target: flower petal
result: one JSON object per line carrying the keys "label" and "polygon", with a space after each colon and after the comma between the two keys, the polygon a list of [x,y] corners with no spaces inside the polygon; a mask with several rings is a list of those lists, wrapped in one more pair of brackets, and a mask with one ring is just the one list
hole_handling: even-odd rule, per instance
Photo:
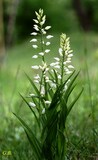
{"label": "flower petal", "polygon": [[35,65],[36,66],[31,66],[32,69],[39,69],[39,66]]}
{"label": "flower petal", "polygon": [[37,33],[36,32],[32,32],[31,35],[37,35]]}
{"label": "flower petal", "polygon": [[46,46],[50,45],[51,43],[50,42],[46,42]]}
{"label": "flower petal", "polygon": [[45,101],[45,104],[50,104],[51,102],[52,101],[47,101],[49,100]]}
{"label": "flower petal", "polygon": [[29,104],[31,107],[35,107],[36,106],[35,103],[31,102],[29,102]]}
{"label": "flower petal", "polygon": [[46,25],[45,30],[49,30],[51,27],[52,26],[47,26]]}
{"label": "flower petal", "polygon": [[46,48],[45,53],[49,53],[50,51],[51,50],[47,49]]}
{"label": "flower petal", "polygon": [[40,54],[38,55],[44,56],[44,52],[41,52],[37,54]]}
{"label": "flower petal", "polygon": [[34,56],[31,57],[35,59],[38,58],[38,55],[34,55]]}
{"label": "flower petal", "polygon": [[33,45],[31,46],[35,49],[39,47],[37,45]]}
{"label": "flower petal", "polygon": [[46,36],[47,39],[50,39],[54,36],[51,35]]}
{"label": "flower petal", "polygon": [[31,42],[37,42],[37,39],[33,39],[31,40],[29,41]]}

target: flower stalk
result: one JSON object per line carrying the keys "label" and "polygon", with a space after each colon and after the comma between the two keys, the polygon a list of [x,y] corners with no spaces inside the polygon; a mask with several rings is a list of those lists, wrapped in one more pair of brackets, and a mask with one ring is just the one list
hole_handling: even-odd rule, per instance
{"label": "flower stalk", "polygon": [[[71,64],[71,59],[73,55],[72,52],[73,52],[70,48],[70,43],[69,38],[67,38],[66,34],[61,34],[60,39],[60,45],[58,57],[54,57],[55,62],[53,62],[49,64],[46,62],[46,58],[45,58],[50,51],[50,49],[46,47],[51,45],[50,39],[54,36],[50,35],[47,35],[48,30],[52,27],[50,26],[46,26],[44,27],[46,19],[46,17],[42,9],[39,9],[39,12],[35,12],[37,18],[33,19],[35,23],[33,27],[35,31],[30,34],[35,37],[29,42],[33,43],[32,48],[38,50],[36,49],[40,48],[40,52],[35,55],[31,57],[36,60],[36,59],[41,58],[41,65],[38,65],[32,66],[32,69],[37,71],[38,70],[40,71],[40,75],[38,72],[32,81],[27,75],[27,77],[31,84],[34,92],[30,94],[28,98],[32,98],[29,102],[22,96],[21,96],[28,106],[33,114],[35,118],[35,124],[38,125],[38,131],[37,131],[40,135],[36,136],[26,123],[20,117],[15,114],[18,119],[20,120],[24,127],[26,135],[27,135],[29,141],[32,146],[34,155],[34,159],[39,160],[65,160],[66,152],[66,141],[65,128],[66,120],[71,110],[76,102],[80,96],[82,92],[81,90],[79,94],[77,94],[77,95],[73,101],[69,105],[68,100],[74,88],[74,83],[78,75],[73,72],[74,67]],[[38,34],[40,37],[40,43],[37,38]]]}

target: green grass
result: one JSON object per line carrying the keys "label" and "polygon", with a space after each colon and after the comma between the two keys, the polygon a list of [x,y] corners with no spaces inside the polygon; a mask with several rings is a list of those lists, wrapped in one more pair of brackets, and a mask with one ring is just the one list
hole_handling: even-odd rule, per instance
{"label": "green grass", "polygon": [[[82,95],[76,105],[73,109],[67,121],[66,131],[68,147],[66,152],[70,154],[73,160],[76,159],[78,160],[78,156],[80,156],[81,160],[85,160],[94,159],[94,154],[98,154],[98,105],[98,68],[98,44],[97,46],[98,40],[98,35],[93,33],[87,34],[74,33],[69,35],[71,39],[71,47],[74,51],[73,63],[77,71],[81,69],[81,71],[77,83],[78,83],[77,92],[81,87],[81,85],[84,86],[84,91]],[[25,71],[32,79],[35,73],[32,71],[31,66],[36,63],[31,57],[36,53],[31,46],[28,39],[27,41],[8,50],[6,54],[5,63],[1,71],[0,76],[0,121],[2,125],[0,129],[0,159],[7,158],[2,155],[2,151],[6,151],[11,150],[13,155],[10,159],[15,160],[13,159],[20,160],[26,160],[28,159],[33,160],[31,149],[25,135],[23,131],[19,133],[16,128],[19,128],[21,125],[13,115],[12,112],[15,112],[22,116],[33,128],[34,124],[32,119],[31,114],[19,95],[19,92],[25,96],[29,91],[30,85],[24,73]],[[59,35],[55,34],[52,42],[51,49],[51,53],[47,55],[47,61],[52,62],[52,58],[58,54],[58,50],[57,46],[59,46]],[[86,57],[84,53],[86,47],[87,51]],[[77,94],[78,93],[74,93],[71,98]],[[87,72],[86,61],[88,66],[88,70]],[[37,63],[40,63],[40,59],[38,59]],[[88,71],[89,73],[89,78],[88,75]]]}

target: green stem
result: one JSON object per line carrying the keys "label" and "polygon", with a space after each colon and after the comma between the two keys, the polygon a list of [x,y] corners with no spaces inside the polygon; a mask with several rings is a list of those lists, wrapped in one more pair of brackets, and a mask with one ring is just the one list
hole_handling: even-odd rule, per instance
{"label": "green stem", "polygon": [[88,85],[89,89],[88,87],[89,93],[89,97],[90,97],[89,101],[91,109],[91,114],[92,112],[91,116],[92,114],[92,123],[93,135],[93,140],[95,145],[95,132],[94,134],[95,126],[95,110],[92,98],[92,92],[90,79],[88,66],[87,59],[87,50],[85,46],[85,62],[87,74]]}
{"label": "green stem", "polygon": [[61,85],[63,83],[64,73],[64,63],[65,55],[63,50],[63,54],[61,66]]}
{"label": "green stem", "polygon": [[[44,76],[43,78],[44,72],[43,70],[42,73],[42,81],[44,77],[44,81],[45,91],[45,99],[47,99],[47,86]],[[44,48],[43,39],[43,34],[41,30],[41,51],[44,52]],[[45,56],[43,54],[42,59],[42,60],[45,64]],[[41,29],[42,31],[42,27],[41,25]],[[42,85],[42,84],[41,83],[41,85]]]}
{"label": "green stem", "polygon": [[[41,51],[44,52],[44,48],[43,41],[43,34],[41,30]],[[45,58],[43,54],[42,59],[42,61],[45,62]],[[42,31],[42,26],[41,29]]]}
{"label": "green stem", "polygon": [[[44,50],[43,41],[43,35],[42,31],[41,32],[40,30],[40,35],[41,41],[40,39],[41,47],[41,52],[45,51]],[[39,90],[41,94],[41,91],[43,83],[43,72],[42,70],[41,77],[40,85]],[[39,118],[41,114],[41,95],[40,93],[39,104]],[[42,57],[42,61],[45,62],[45,59],[43,55]],[[42,26],[40,26],[40,29],[42,30]]]}

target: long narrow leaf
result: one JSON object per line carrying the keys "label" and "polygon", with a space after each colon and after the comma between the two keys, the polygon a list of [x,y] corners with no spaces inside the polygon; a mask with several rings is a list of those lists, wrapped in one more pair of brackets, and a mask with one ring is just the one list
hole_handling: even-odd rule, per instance
{"label": "long narrow leaf", "polygon": [[79,74],[79,71],[70,82],[67,89],[65,93],[66,103],[68,99],[68,98],[70,94],[74,88],[73,85],[75,81]]}
{"label": "long narrow leaf", "polygon": [[25,73],[28,79],[32,85],[36,93],[40,99],[43,105],[44,106],[45,106],[44,101],[40,94],[40,92],[30,77]]}
{"label": "long narrow leaf", "polygon": [[48,86],[49,90],[48,88],[48,94],[52,100],[54,94],[53,90],[49,83],[48,82]]}
{"label": "long narrow leaf", "polygon": [[59,104],[61,104],[60,108],[59,121],[59,127],[62,132],[65,128],[65,124],[67,116],[67,106],[66,102],[62,96],[61,103]]}
{"label": "long narrow leaf", "polygon": [[32,138],[26,129],[24,129],[30,144],[31,144],[31,146],[34,152],[34,157],[36,157],[36,160],[39,160],[42,156],[37,150],[36,145],[35,147],[34,142]]}
{"label": "long narrow leaf", "polygon": [[32,85],[34,89],[38,96],[40,96],[40,93],[38,89],[34,83],[33,82],[31,78],[25,73],[29,81]]}
{"label": "long narrow leaf", "polygon": [[37,122],[40,127],[40,123],[38,118],[32,108],[23,96],[20,94],[20,95],[24,101],[28,106],[34,115]]}
{"label": "long narrow leaf", "polygon": [[18,119],[22,124],[25,129],[27,130],[30,135],[32,135],[32,140],[34,147],[35,149],[36,147],[36,152],[35,150],[36,154],[39,154],[41,158],[41,144],[40,143],[35,136],[33,132],[29,127],[19,116],[14,113],[13,113]]}
{"label": "long narrow leaf", "polygon": [[64,99],[66,99],[66,104],[67,102],[69,97],[76,86],[76,83],[74,86],[73,84],[70,88],[68,87],[69,90],[66,90],[69,92],[66,93],[65,91]]}
{"label": "long narrow leaf", "polygon": [[58,77],[56,71],[53,69],[54,74],[56,83],[58,86]]}
{"label": "long narrow leaf", "polygon": [[69,106],[67,115],[68,115],[76,102],[79,98],[83,91],[83,89],[82,89],[75,99],[73,101]]}

